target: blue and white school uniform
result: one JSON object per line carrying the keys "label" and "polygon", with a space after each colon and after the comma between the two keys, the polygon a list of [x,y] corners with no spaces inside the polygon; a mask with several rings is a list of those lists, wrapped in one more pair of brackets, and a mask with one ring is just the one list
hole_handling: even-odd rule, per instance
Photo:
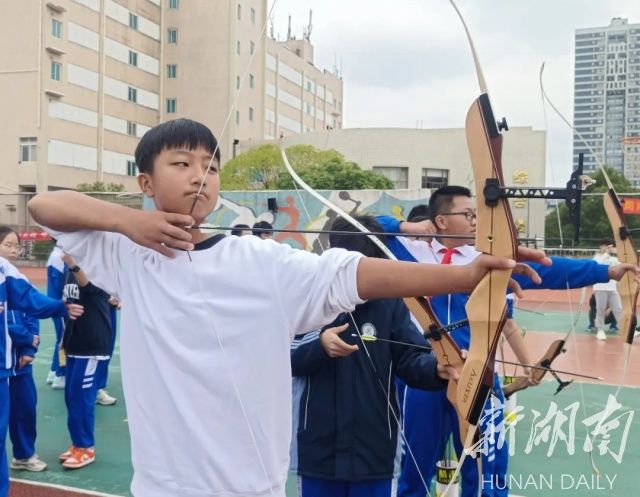
{"label": "blue and white school uniform", "polygon": [[9,379],[14,373],[14,356],[12,352],[13,343],[8,328],[8,320],[9,308],[40,318],[47,318],[53,316],[63,316],[67,314],[64,304],[61,300],[53,300],[39,293],[29,282],[9,261],[0,256],[0,302],[4,309],[0,316],[0,497],[6,497],[8,493],[8,467],[5,447],[10,411],[10,402]]}
{"label": "blue and white school uniform", "polygon": [[96,395],[99,388],[99,383],[104,377],[112,342],[109,294],[89,282],[86,286],[79,286],[74,274],[67,270],[65,276],[64,296],[67,301],[77,302],[84,307],[84,312],[78,319],[66,321],[62,343],[67,359],[65,389],[65,401],[68,413],[67,424],[73,446],[79,448],[91,448],[95,446],[94,429]]}
{"label": "blue and white school uniform", "polygon": [[35,357],[37,350],[33,345],[35,337],[39,335],[39,320],[19,311],[8,310],[8,320],[10,333],[13,343],[12,347],[13,363],[13,375],[9,379],[10,401],[9,433],[12,444],[14,459],[28,459],[35,454],[35,443],[37,434],[36,425],[37,392],[32,372],[32,364],[19,368],[19,361],[22,356]]}
{"label": "blue and white school uniform", "polygon": [[[456,452],[460,455],[462,447],[460,440],[458,418],[454,408],[446,398],[446,393],[424,391],[407,387],[403,407],[403,426],[406,439],[418,464],[409,457],[404,458],[398,488],[398,497],[423,497],[425,493],[423,478],[429,489],[436,470],[436,463],[442,456],[448,440],[452,434]],[[589,260],[580,260],[552,257],[553,266],[529,263],[539,274],[542,279],[542,285],[536,285],[529,279],[520,275],[512,275],[523,289],[556,289],[577,288],[608,280],[608,267]],[[508,460],[508,447],[506,443],[490,443],[482,457],[483,482],[487,482],[483,489],[483,497],[503,497],[509,494],[506,479]],[[398,259],[440,264],[448,250],[435,238],[430,244],[423,241],[416,241],[403,237],[392,237],[393,243],[388,244]],[[429,300],[438,318],[444,325],[467,319],[465,306],[469,298],[469,294],[452,294],[433,297]],[[497,426],[504,418],[504,399],[500,380],[497,373],[494,378],[493,394],[488,400],[481,419],[493,420]],[[476,461],[467,457],[461,471],[462,497],[476,497],[479,481]],[[450,256],[450,264],[463,265],[471,262],[480,254],[473,246],[466,245],[457,248]],[[466,326],[451,332],[452,336],[461,349],[468,349],[470,342],[470,328]],[[399,221],[390,217],[382,216],[377,218],[386,232],[399,232]],[[486,432],[487,424],[481,425],[480,430]]]}
{"label": "blue and white school uniform", "polygon": [[[63,253],[61,249],[56,246],[49,255],[47,262],[47,296],[54,299],[62,299],[63,295],[64,279],[64,273],[66,265],[62,259]],[[52,317],[56,337],[50,370],[58,376],[65,376],[65,369],[59,365],[59,349],[64,328],[64,319],[57,317]]]}

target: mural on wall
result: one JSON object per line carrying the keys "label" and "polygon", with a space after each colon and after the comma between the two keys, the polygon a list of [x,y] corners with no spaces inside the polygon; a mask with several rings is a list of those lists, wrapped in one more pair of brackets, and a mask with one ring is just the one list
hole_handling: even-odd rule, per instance
{"label": "mural on wall", "polygon": [[[251,226],[257,221],[266,221],[272,224],[275,229],[312,230],[329,230],[338,215],[304,191],[284,190],[282,191],[243,191],[221,192],[219,200],[213,211],[208,217],[204,226],[213,227],[231,227],[239,223]],[[319,193],[350,214],[388,215],[403,220],[414,205],[428,203],[429,190],[415,189],[413,190],[384,191],[374,190],[330,191],[319,191]],[[274,234],[274,239],[297,248],[309,250],[319,253],[328,246],[328,234],[314,234],[279,232]],[[143,209],[153,209],[152,199],[144,198]],[[277,210],[269,210],[269,198],[275,198]]]}

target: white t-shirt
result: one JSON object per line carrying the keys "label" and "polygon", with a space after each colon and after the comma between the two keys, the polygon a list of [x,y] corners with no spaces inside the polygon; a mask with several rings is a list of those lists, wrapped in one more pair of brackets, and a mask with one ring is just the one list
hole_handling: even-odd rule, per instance
{"label": "white t-shirt", "polygon": [[[597,263],[611,266],[620,264],[619,260],[614,256],[607,253],[602,254],[598,252],[593,258]],[[605,283],[598,283],[593,285],[593,291],[617,291],[617,280],[610,280]]]}
{"label": "white t-shirt", "polygon": [[96,285],[122,300],[121,366],[131,441],[134,476],[131,488],[135,497],[207,497],[270,496],[283,497],[288,466],[291,431],[291,392],[290,341],[294,334],[317,329],[363,302],[357,294],[356,271],[361,255],[336,248],[319,256],[254,236],[226,238],[210,248],[189,253],[179,251],[173,260],[143,247],[118,234],[86,231],[66,234],[50,231],[64,251],[70,253]]}

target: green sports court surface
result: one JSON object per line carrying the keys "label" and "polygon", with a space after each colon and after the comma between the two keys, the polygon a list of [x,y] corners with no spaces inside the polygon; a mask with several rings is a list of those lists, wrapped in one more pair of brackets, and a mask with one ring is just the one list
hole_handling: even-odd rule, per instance
{"label": "green sports court surface", "polygon": [[[603,411],[609,395],[615,392],[617,380],[605,384],[577,383],[555,396],[556,383],[550,379],[542,385],[517,394],[524,418],[513,429],[515,453],[510,462],[510,484],[512,495],[549,497],[618,496],[636,495],[640,484],[640,419],[633,415],[640,407],[640,397],[635,387],[624,387],[618,397],[622,406],[608,417],[617,419],[617,427],[612,425],[602,446],[606,453],[597,456],[596,463],[602,474],[598,478],[592,471],[590,457],[584,450],[586,427],[582,422]],[[62,391],[54,391],[44,383],[53,347],[53,327],[50,320],[42,321],[42,344],[34,368],[39,393],[37,450],[41,458],[50,465],[43,473],[13,472],[11,477],[75,489],[83,489],[110,495],[129,496],[129,483],[132,475],[128,437],[128,429],[120,379],[119,356],[117,351],[111,365],[108,391],[119,399],[115,406],[96,406],[96,463],[79,470],[65,471],[57,461],[57,455],[70,445],[66,425],[66,412]],[[518,311],[516,317],[520,326],[527,330],[527,339],[548,345],[550,333],[566,331],[571,320],[567,312],[537,313]],[[587,320],[582,316],[577,323],[577,338],[582,339],[581,346],[605,357],[606,347],[614,348],[615,337],[602,346],[583,331]],[[578,370],[601,376],[600,369],[607,369],[607,361],[584,360]],[[639,355],[636,349],[631,356],[630,377],[637,379]],[[610,453],[619,452],[625,430],[627,437],[624,454],[619,464]],[[48,489],[38,486],[30,495],[53,495]],[[295,496],[295,483],[292,478],[288,486],[288,496]],[[550,410],[551,402],[556,402],[556,413]],[[564,368],[579,366],[573,361]],[[17,487],[11,495],[18,495]]]}

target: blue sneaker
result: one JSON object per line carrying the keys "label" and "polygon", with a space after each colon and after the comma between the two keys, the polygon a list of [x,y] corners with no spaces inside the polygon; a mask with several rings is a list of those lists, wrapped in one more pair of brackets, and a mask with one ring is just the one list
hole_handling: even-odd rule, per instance
{"label": "blue sneaker", "polygon": [[590,332],[595,332],[596,330],[595,326],[591,325],[589,325],[585,330],[585,331]]}
{"label": "blue sneaker", "polygon": [[619,331],[619,328],[615,325],[611,325],[613,326],[610,326],[608,331],[611,332],[615,332]]}

